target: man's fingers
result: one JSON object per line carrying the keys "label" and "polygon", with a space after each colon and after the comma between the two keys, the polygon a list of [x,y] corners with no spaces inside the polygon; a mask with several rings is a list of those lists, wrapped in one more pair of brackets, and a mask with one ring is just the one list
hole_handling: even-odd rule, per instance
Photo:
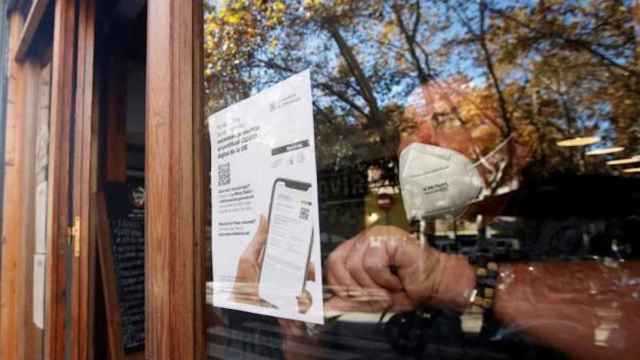
{"label": "man's fingers", "polygon": [[406,311],[411,310],[415,308],[414,303],[410,299],[407,294],[403,291],[399,291],[391,294],[392,302],[391,311],[395,312]]}
{"label": "man's fingers", "polygon": [[349,240],[336,248],[329,256],[326,261],[325,266],[327,270],[327,276],[328,284],[333,287],[338,295],[344,297],[348,296],[348,290],[352,288],[354,289],[359,288],[358,284],[349,273],[345,265],[346,257],[354,244],[354,240]]}
{"label": "man's fingers", "polygon": [[338,297],[337,296],[328,300],[325,304],[325,313],[330,316],[335,312],[371,312],[375,313],[384,311],[388,309],[390,305],[388,301],[381,299],[372,297],[360,298],[355,299]]}
{"label": "man's fingers", "polygon": [[363,267],[369,277],[378,285],[392,292],[402,290],[402,285],[400,279],[391,272],[389,255],[386,252],[385,248],[380,246],[369,246],[364,255],[363,262]]}
{"label": "man's fingers", "polygon": [[327,279],[329,284],[339,296],[345,297],[349,296],[349,291],[352,291],[362,289],[359,285],[351,276],[344,266],[338,267],[330,267],[328,270]]}
{"label": "man's fingers", "polygon": [[357,304],[352,300],[336,296],[325,302],[325,313],[330,316],[330,312],[354,312],[361,308],[361,304]]}
{"label": "man's fingers", "polygon": [[[350,275],[351,275],[364,291],[380,297],[386,297],[390,301],[389,293],[372,279],[364,268],[364,260],[368,247],[368,242],[362,241],[353,246],[346,262],[346,267]],[[354,296],[350,291],[349,295]]]}

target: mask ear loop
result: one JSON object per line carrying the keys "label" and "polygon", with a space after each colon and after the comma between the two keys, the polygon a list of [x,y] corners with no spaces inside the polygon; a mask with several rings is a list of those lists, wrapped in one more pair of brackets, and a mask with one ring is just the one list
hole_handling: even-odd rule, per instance
{"label": "mask ear loop", "polygon": [[514,135],[512,132],[509,136],[500,143],[492,150],[487,154],[482,156],[474,163],[472,165],[474,168],[481,164],[486,165],[484,166],[490,167],[486,163],[486,159],[490,158],[493,156],[512,139]]}
{"label": "mask ear loop", "polygon": [[[492,157],[508,143],[513,137],[515,133],[511,133],[511,134],[496,146],[495,148],[485,155],[481,156],[479,160],[472,164],[472,167],[475,168],[482,164],[490,170],[491,166],[485,162],[487,159]],[[484,194],[484,190],[479,193],[476,199],[471,203],[476,202],[484,198],[486,194]],[[468,209],[465,209],[460,216],[462,216],[466,213]]]}

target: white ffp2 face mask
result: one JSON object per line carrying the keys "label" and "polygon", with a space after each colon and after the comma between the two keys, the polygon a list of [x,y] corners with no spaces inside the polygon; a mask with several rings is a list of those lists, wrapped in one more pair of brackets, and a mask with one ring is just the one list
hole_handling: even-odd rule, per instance
{"label": "white ffp2 face mask", "polygon": [[469,203],[478,198],[484,187],[484,183],[475,166],[469,159],[459,152],[449,149],[436,146],[417,143],[413,143],[402,151],[400,157],[400,173],[399,177],[404,207],[410,220],[448,214],[459,215]]}

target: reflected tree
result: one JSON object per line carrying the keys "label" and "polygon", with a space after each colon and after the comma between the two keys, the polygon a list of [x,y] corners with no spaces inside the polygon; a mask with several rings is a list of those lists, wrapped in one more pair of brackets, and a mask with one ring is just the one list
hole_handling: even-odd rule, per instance
{"label": "reflected tree", "polygon": [[639,152],[640,76],[637,23],[631,1],[610,0],[560,1],[366,0],[341,0],[269,1],[221,0],[208,2],[205,23],[205,71],[208,113],[212,113],[304,69],[312,71],[319,162],[321,167],[337,168],[364,161],[394,162],[401,134],[425,126],[435,136],[458,136],[468,147],[462,150],[475,161],[482,160],[489,193],[516,184],[521,170],[533,177],[546,176],[553,171],[588,172],[618,171],[603,164],[606,157],[585,157],[583,149],[567,149],[556,146],[558,140],[578,136],[599,136],[604,140],[596,146],[625,146],[626,155],[635,155]]}

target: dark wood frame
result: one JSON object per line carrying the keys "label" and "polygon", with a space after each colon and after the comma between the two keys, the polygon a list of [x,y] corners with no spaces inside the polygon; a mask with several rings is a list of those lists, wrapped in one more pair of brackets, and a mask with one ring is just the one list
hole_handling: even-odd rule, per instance
{"label": "dark wood frame", "polygon": [[20,337],[22,325],[25,320],[24,307],[24,287],[19,286],[24,280],[23,266],[20,264],[26,260],[26,254],[22,246],[24,237],[22,223],[24,219],[22,210],[22,189],[24,185],[22,177],[22,171],[24,164],[23,156],[25,123],[25,90],[26,82],[25,65],[14,60],[15,53],[19,43],[19,33],[23,26],[24,21],[21,15],[15,11],[9,15],[9,26],[10,34],[8,48],[9,55],[7,101],[5,151],[5,187],[3,208],[2,251],[3,259],[0,274],[2,275],[0,293],[2,306],[0,310],[0,359],[16,359],[24,357],[25,343]]}
{"label": "dark wood frame", "polygon": [[95,196],[97,189],[98,115],[94,81],[95,77],[95,35],[96,5],[95,0],[84,0],[79,2],[78,15],[75,100],[75,132],[73,192],[73,214],[78,220],[76,252],[73,261],[72,308],[72,320],[71,335],[73,340],[71,353],[74,360],[93,359],[93,334],[96,252],[96,227]]}
{"label": "dark wood frame", "polygon": [[202,269],[204,222],[204,201],[206,193],[202,187],[203,112],[201,71],[203,6],[201,0],[188,1],[178,0],[148,0],[147,54],[146,157],[146,281],[146,318],[147,324],[146,359],[200,359],[205,357],[205,347],[203,320],[204,300],[204,285]]}
{"label": "dark wood frame", "polygon": [[50,73],[48,79],[43,80],[43,73],[51,70],[45,63],[49,61],[45,55],[28,59],[23,64],[25,71],[25,91],[24,95],[25,107],[23,122],[23,144],[21,157],[23,161],[22,168],[22,187],[21,191],[22,199],[20,206],[22,219],[23,233],[22,248],[24,260],[19,266],[19,273],[24,274],[21,283],[25,307],[22,311],[24,324],[19,328],[17,338],[22,340],[23,351],[23,358],[28,359],[34,358],[38,351],[42,351],[42,345],[36,339],[44,334],[33,323],[33,264],[35,245],[35,205],[36,199],[35,194],[37,186],[35,163],[36,159],[37,127],[41,114],[42,98],[41,87],[43,81],[48,82],[50,88]]}
{"label": "dark wood frame", "polygon": [[[27,284],[31,284],[28,267],[32,260],[28,238],[33,232],[33,221],[31,215],[34,207],[32,198],[23,199],[29,186],[33,185],[35,175],[31,168],[33,163],[34,130],[32,121],[34,109],[30,109],[37,94],[33,88],[34,76],[38,71],[38,59],[32,59],[28,52],[32,45],[36,31],[42,22],[49,0],[35,0],[25,21],[17,6],[10,11],[9,94],[7,115],[6,194],[3,209],[5,216],[3,235],[5,241],[3,254],[2,311],[0,357],[4,359],[27,359],[35,356],[30,332],[31,313],[26,303],[30,297]],[[74,49],[76,38],[76,0],[57,0],[54,6],[54,23],[51,55],[51,76],[49,168],[49,213],[47,221],[46,307],[44,355],[46,359],[64,359],[65,341],[65,312],[67,304],[67,293],[66,255],[69,224],[69,193],[70,137],[74,88]]]}
{"label": "dark wood frame", "polygon": [[49,168],[51,212],[48,236],[47,284],[45,334],[45,357],[52,360],[64,359],[66,293],[67,285],[66,262],[67,241],[69,234],[69,220],[68,216],[69,202],[70,145],[71,117],[73,109],[73,96],[74,52],[69,50],[74,49],[76,21],[76,9],[74,0],[57,0],[55,5],[52,62],[52,79],[50,151],[51,160]]}
{"label": "dark wood frame", "polygon": [[[202,0],[148,0],[147,83],[147,143],[146,162],[147,180],[146,247],[146,306],[147,328],[146,359],[202,359],[206,357],[204,322],[205,305],[204,246],[206,178],[203,161],[206,128],[203,120],[202,63],[202,32],[203,10]],[[95,266],[96,202],[97,120],[94,72],[95,1],[55,0],[51,84],[49,207],[52,215],[48,218],[46,308],[44,353],[46,359],[64,359],[66,337],[71,335],[72,359],[88,359],[92,357],[93,285]],[[3,206],[5,225],[2,236],[3,256],[2,307],[0,311],[0,359],[24,358],[28,338],[24,332],[25,258],[24,242],[27,226],[21,201],[25,164],[23,149],[27,141],[25,65],[29,47],[49,0],[36,0],[26,21],[16,8],[10,15],[11,30],[7,120],[5,200]],[[72,289],[68,289],[66,263],[71,221],[69,215],[80,220],[74,248]],[[65,332],[65,311],[70,293],[72,307],[72,327]],[[75,133],[73,160],[73,179],[71,173],[71,131]],[[70,184],[74,186],[73,204],[69,198]]]}
{"label": "dark wood frame", "polygon": [[194,209],[194,247],[195,251],[194,264],[195,302],[195,322],[193,326],[195,334],[194,344],[195,350],[195,359],[207,359],[206,325],[207,321],[206,284],[206,271],[207,251],[208,247],[206,243],[207,209],[207,200],[209,196],[209,169],[204,162],[207,157],[208,128],[205,119],[204,76],[204,5],[202,0],[193,0],[194,11],[192,28],[193,32],[192,66],[194,123],[193,133],[194,195],[195,200]]}

